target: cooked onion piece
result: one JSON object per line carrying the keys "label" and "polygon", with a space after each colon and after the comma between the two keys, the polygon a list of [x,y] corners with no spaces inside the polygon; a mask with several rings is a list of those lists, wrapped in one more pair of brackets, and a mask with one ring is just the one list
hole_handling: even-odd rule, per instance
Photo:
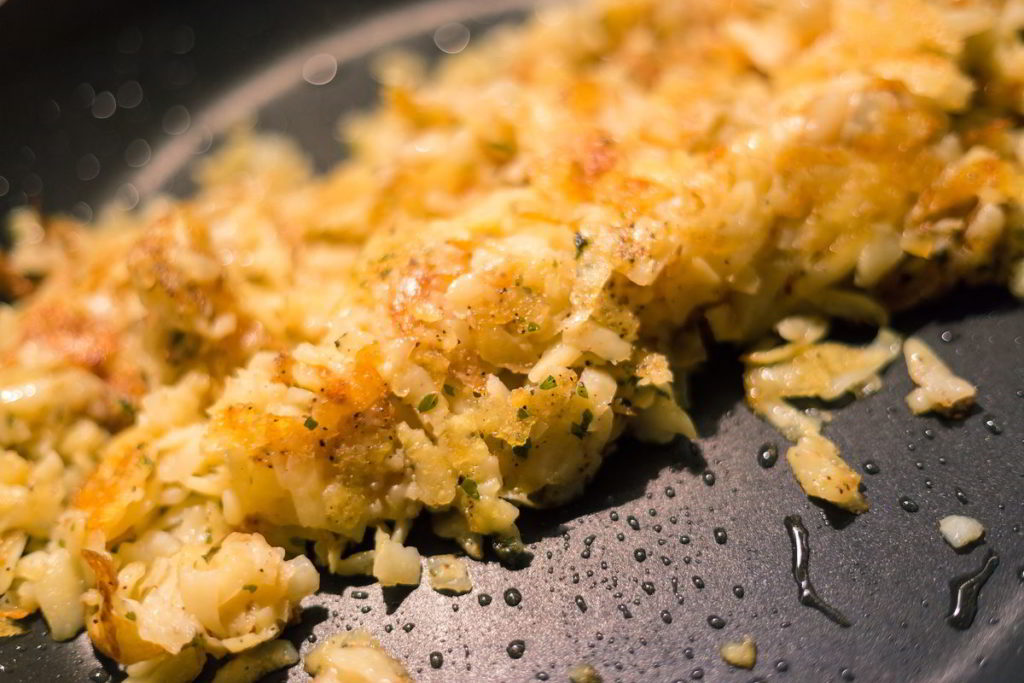
{"label": "cooked onion piece", "polygon": [[950,416],[962,415],[973,406],[978,391],[974,385],[953,373],[949,368],[927,344],[918,338],[910,337],[904,342],[904,353],[910,378],[919,386],[906,397],[907,404],[914,414],[921,414],[935,412]]}
{"label": "cooked onion piece", "polygon": [[459,594],[471,591],[473,586],[465,560],[453,555],[438,555],[428,558],[427,565],[430,587],[437,591]]}
{"label": "cooked onion piece", "polygon": [[981,539],[985,532],[984,526],[977,520],[971,517],[959,515],[949,515],[939,520],[939,528],[940,532],[949,545],[956,549],[965,547]]}

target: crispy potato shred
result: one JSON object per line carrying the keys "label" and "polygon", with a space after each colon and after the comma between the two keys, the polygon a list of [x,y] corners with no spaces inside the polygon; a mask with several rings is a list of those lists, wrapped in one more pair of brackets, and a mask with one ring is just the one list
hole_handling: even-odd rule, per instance
{"label": "crispy potato shred", "polygon": [[[657,444],[699,437],[687,412],[708,388],[686,386],[711,342],[742,349],[748,405],[794,443],[786,455],[804,492],[858,513],[869,507],[860,481],[827,434],[836,402],[873,392],[902,347],[887,315],[965,283],[998,283],[1024,294],[1024,130],[1024,3],[1020,0],[592,0],[542,9],[540,17],[480,41],[431,72],[407,54],[380,60],[381,105],[345,122],[349,158],[321,176],[286,139],[239,130],[197,168],[198,192],[188,199],[152,198],[137,212],[108,211],[91,226],[22,209],[9,216],[14,245],[0,263],[0,404],[0,633],[14,633],[17,619],[39,610],[59,640],[86,630],[97,648],[124,665],[132,681],[190,681],[208,660],[262,648],[224,675],[232,681],[294,659],[274,643],[318,586],[317,567],[340,574],[370,574],[387,586],[420,583],[422,557],[405,539],[419,515],[471,557],[521,564],[528,555],[515,524],[521,506],[554,506],[579,494],[623,432]],[[306,663],[319,680],[408,680],[408,674],[367,636],[324,644]],[[906,343],[913,411],[963,412],[976,393],[921,343]],[[458,593],[472,585],[460,559],[441,558],[426,565],[432,586]],[[874,342],[855,346],[827,338],[834,318],[878,329]]]}

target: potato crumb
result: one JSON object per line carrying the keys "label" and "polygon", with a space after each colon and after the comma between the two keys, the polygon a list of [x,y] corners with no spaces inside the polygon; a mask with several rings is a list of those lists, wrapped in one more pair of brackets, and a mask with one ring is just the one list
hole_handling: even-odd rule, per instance
{"label": "potato crumb", "polygon": [[950,369],[926,343],[914,336],[904,342],[904,353],[910,378],[919,386],[906,397],[907,403],[913,413],[918,415],[930,412],[934,412],[953,417],[965,414],[974,404],[977,393],[976,387],[966,380],[955,375]]}
{"label": "potato crumb", "polygon": [[961,549],[981,539],[985,532],[984,526],[977,520],[971,517],[959,515],[949,515],[939,520],[939,528],[940,532],[949,545],[956,549]]}
{"label": "potato crumb", "polygon": [[746,669],[752,669],[756,663],[757,651],[755,641],[749,636],[744,636],[743,640],[739,642],[729,642],[724,644],[720,649],[721,656],[724,661],[733,666]]}

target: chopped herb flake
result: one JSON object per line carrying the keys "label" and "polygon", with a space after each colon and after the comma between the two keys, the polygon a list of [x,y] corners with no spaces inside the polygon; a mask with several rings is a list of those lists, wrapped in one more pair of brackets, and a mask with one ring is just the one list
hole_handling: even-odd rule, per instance
{"label": "chopped herb flake", "polygon": [[425,413],[433,409],[438,404],[438,395],[435,393],[429,393],[424,396],[419,403],[417,408],[420,413]]}
{"label": "chopped herb flake", "polygon": [[310,416],[305,419],[304,424],[305,428],[312,431],[318,427],[319,423],[315,419]]}
{"label": "chopped herb flake", "polygon": [[527,438],[525,442],[521,445],[515,446],[512,447],[512,451],[515,456],[520,457],[526,457],[532,447],[532,442],[530,438]]}
{"label": "chopped herb flake", "polygon": [[588,398],[589,394],[587,389],[585,385],[581,382],[577,384],[576,391],[579,396],[584,398]]}
{"label": "chopped herb flake", "polygon": [[525,405],[520,407],[517,411],[517,418],[520,420],[524,420],[530,417],[529,409]]}
{"label": "chopped herb flake", "polygon": [[143,466],[150,467],[154,464],[152,460],[146,455],[141,455],[140,461]]}
{"label": "chopped herb flake", "polygon": [[135,413],[135,406],[129,401],[125,399],[119,399],[119,403],[121,408],[124,413],[130,416],[134,417]]}
{"label": "chopped herb flake", "polygon": [[459,485],[469,497],[475,500],[479,500],[480,496],[477,483],[473,479],[466,477],[460,477]]}
{"label": "chopped herb flake", "polygon": [[134,622],[137,618],[136,614],[132,611],[128,611],[125,615],[127,619]]}
{"label": "chopped herb flake", "polygon": [[247,591],[248,592],[253,593],[257,590],[257,586],[253,584],[248,584],[243,586],[243,590]]}
{"label": "chopped herb flake", "polygon": [[553,376],[549,375],[539,386],[540,389],[545,390],[549,390],[555,388],[557,384],[555,379]]}
{"label": "chopped herb flake", "polygon": [[589,240],[581,233],[577,232],[574,236],[574,243],[576,251],[575,258],[579,259],[583,252],[589,244]]}
{"label": "chopped herb flake", "polygon": [[454,396],[456,392],[455,387],[449,384],[444,384],[443,389],[444,393],[449,396]]}
{"label": "chopped herb flake", "polygon": [[580,423],[571,425],[571,433],[581,439],[585,436],[593,420],[593,414],[589,409],[585,409],[582,413]]}
{"label": "chopped herb flake", "polygon": [[541,327],[535,322],[531,322],[527,324],[526,330],[531,333],[538,331]]}

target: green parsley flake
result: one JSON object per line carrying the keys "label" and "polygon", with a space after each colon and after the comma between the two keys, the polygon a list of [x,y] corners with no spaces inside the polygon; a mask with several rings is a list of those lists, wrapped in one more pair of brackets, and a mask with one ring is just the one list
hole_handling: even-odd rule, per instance
{"label": "green parsley flake", "polygon": [[555,388],[557,384],[555,379],[553,376],[549,375],[539,386],[540,389],[545,390],[549,390]]}
{"label": "green parsley flake", "polygon": [[444,384],[443,389],[444,393],[449,396],[455,396],[456,391],[454,386],[448,384]]}
{"label": "green parsley flake", "polygon": [[438,395],[435,393],[429,393],[424,396],[419,403],[417,408],[420,413],[425,413],[435,408],[438,402]]}
{"label": "green parsley flake", "polygon": [[243,590],[252,593],[256,592],[257,588],[257,586],[253,584],[248,584],[243,586]]}
{"label": "green parsley flake", "polygon": [[134,622],[137,618],[136,614],[132,611],[130,611],[126,613],[125,617],[129,620]]}
{"label": "green parsley flake", "polygon": [[480,496],[477,483],[472,478],[465,477],[460,478],[459,485],[469,497],[475,500],[479,500]]}
{"label": "green parsley flake", "polygon": [[529,409],[525,405],[520,407],[517,411],[517,418],[520,420],[524,420],[530,417]]}
{"label": "green parsley flake", "polygon": [[317,428],[319,424],[315,419],[310,416],[305,419],[304,424],[305,428],[311,431]]}
{"label": "green parsley flake", "polygon": [[541,326],[535,322],[529,322],[526,328],[528,330],[526,331],[531,333],[539,330]]}
{"label": "green parsley flake", "polygon": [[581,439],[585,436],[593,420],[593,414],[589,409],[585,409],[582,413],[580,423],[571,425],[571,433]]}
{"label": "green parsley flake", "polygon": [[526,457],[532,447],[532,442],[530,438],[527,438],[525,442],[521,445],[512,447],[512,452],[515,456],[520,457]]}
{"label": "green parsley flake", "polygon": [[587,389],[585,385],[581,382],[577,384],[576,392],[579,396],[584,398],[588,398],[589,394]]}

